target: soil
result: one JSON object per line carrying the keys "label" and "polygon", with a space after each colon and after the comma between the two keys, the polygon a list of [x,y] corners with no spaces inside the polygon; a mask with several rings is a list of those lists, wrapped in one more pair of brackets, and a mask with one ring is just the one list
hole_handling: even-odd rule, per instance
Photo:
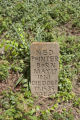
{"label": "soil", "polygon": [[[8,89],[12,89],[14,92],[15,88],[15,84],[18,79],[20,76],[18,73],[15,73],[11,71],[9,73],[9,77],[4,81],[0,82],[0,95],[5,89],[7,92]],[[17,86],[16,90],[16,92],[18,88]]]}
{"label": "soil", "polygon": [[[20,88],[18,85],[16,88],[14,87],[16,82],[20,76],[18,73],[10,72],[8,79],[5,81],[0,83],[0,92],[1,94],[4,90],[13,89],[11,90],[18,92],[16,91],[20,90]],[[80,108],[73,107],[73,105],[72,101],[70,101],[66,102],[58,103],[58,107],[55,108],[55,111],[59,113],[62,113],[63,109],[66,109],[67,111],[71,110],[73,112],[71,112],[74,116],[75,120],[80,120]],[[56,103],[56,99],[48,97],[40,97],[36,99],[33,97],[34,99],[34,104],[35,102],[34,107],[37,105],[41,106],[40,107],[40,110],[45,110],[49,108],[54,107],[52,106]],[[80,87],[77,83],[76,81],[75,84],[73,82],[73,86],[75,86],[73,89],[73,91],[76,95],[80,97]],[[39,110],[36,114],[36,116],[39,116],[41,114]],[[2,97],[0,94],[0,99]],[[53,110],[52,112],[54,112]]]}
{"label": "soil", "polygon": [[[66,110],[66,112],[67,112],[71,111],[72,116],[73,115],[75,119],[73,120],[80,120],[80,108],[73,107],[73,105],[72,101],[70,101],[66,102],[58,103],[58,107],[55,108],[55,111],[53,110],[49,110],[52,112],[56,112],[61,113],[64,111],[62,110]],[[35,105],[39,105],[40,106],[40,110],[44,110],[49,109],[54,106],[55,102],[56,104],[56,99],[47,98],[41,97],[43,98],[39,97],[35,102],[35,103],[34,108],[35,106]],[[36,114],[38,116],[41,114],[39,110]]]}
{"label": "soil", "polygon": [[[12,89],[13,91],[17,91],[21,88],[18,86],[16,88],[14,87],[16,82],[20,76],[18,73],[13,73],[15,72],[10,71],[9,76],[6,81],[0,82],[0,98],[2,97],[1,93],[5,90]],[[63,102],[59,104],[58,105],[58,106],[55,111],[59,112],[60,114],[64,108],[65,109],[68,111],[71,109],[72,109],[72,112],[75,118],[75,120],[80,120],[80,108],[73,107],[73,105],[71,101],[69,102]],[[45,110],[52,107],[55,103],[56,99],[50,98],[40,97],[36,99],[35,98],[35,102],[34,106],[35,108],[35,105],[39,105],[40,106],[40,110]],[[64,29],[66,31],[66,35],[73,35],[80,36],[80,30],[76,28],[72,28],[72,26],[70,22],[66,24],[62,27],[61,27],[57,29],[61,31],[59,32],[63,34]],[[74,79],[73,84],[73,92],[77,95],[75,96],[79,96],[80,98],[80,82],[78,83],[77,84],[77,80]],[[37,117],[40,113],[39,111],[35,114],[37,114]]]}
{"label": "soil", "polygon": [[60,31],[60,35],[63,34],[65,34],[67,36],[71,35],[76,36],[80,36],[80,28],[74,27],[72,26],[71,21],[69,22],[64,25],[60,26],[57,28],[55,28],[59,30],[57,31]]}

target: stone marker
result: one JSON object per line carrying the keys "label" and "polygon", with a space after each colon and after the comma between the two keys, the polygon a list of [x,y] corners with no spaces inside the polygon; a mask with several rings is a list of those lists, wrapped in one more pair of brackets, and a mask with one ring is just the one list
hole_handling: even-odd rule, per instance
{"label": "stone marker", "polygon": [[58,89],[58,80],[59,64],[59,45],[55,42],[33,42],[30,49],[30,53],[31,67],[31,90],[32,94],[36,96],[36,95],[39,96],[49,96],[54,94],[57,93]]}

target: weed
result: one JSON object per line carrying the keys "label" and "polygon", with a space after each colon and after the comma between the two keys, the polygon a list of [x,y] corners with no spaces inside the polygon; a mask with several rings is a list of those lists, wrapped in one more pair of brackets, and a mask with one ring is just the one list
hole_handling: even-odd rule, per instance
{"label": "weed", "polygon": [[0,82],[6,80],[9,74],[9,66],[7,65],[9,65],[8,61],[4,60],[0,61]]}

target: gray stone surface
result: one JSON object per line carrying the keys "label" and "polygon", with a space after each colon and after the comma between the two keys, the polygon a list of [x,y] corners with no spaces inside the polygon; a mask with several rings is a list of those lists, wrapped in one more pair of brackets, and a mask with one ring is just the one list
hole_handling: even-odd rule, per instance
{"label": "gray stone surface", "polygon": [[30,65],[31,71],[31,91],[34,96],[46,96],[55,95],[53,94],[57,93],[58,89],[58,81],[59,65],[59,47],[58,43],[54,42],[33,42],[30,49],[30,59],[31,67]]}

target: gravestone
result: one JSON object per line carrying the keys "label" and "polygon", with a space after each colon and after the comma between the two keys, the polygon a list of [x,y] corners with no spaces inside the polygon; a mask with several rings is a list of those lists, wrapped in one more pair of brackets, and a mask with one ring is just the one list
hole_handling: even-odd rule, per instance
{"label": "gravestone", "polygon": [[55,42],[33,42],[30,49],[30,58],[31,68],[30,66],[31,70],[31,91],[34,96],[49,96],[54,94],[57,93],[58,89],[58,80],[59,64],[59,45]]}

